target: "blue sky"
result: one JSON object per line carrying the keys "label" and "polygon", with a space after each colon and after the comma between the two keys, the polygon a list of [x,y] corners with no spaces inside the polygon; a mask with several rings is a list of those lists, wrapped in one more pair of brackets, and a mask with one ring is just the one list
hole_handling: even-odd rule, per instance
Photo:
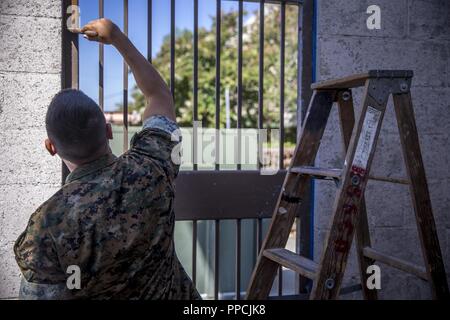
{"label": "blue sky", "polygon": [[[109,111],[122,101],[122,63],[122,59],[115,48],[111,46],[105,46],[104,57],[104,84],[105,110]],[[98,102],[98,44],[80,37],[80,89]],[[129,37],[138,49],[145,55],[147,51],[147,0],[129,0]],[[153,20],[152,49],[153,57],[157,54],[162,43],[164,36],[170,33],[170,0],[153,0]],[[175,17],[177,29],[193,29],[193,0],[176,0]],[[123,0],[104,0],[104,10],[105,16],[115,22],[119,27],[123,29]],[[215,16],[216,8],[216,0],[199,0],[199,27],[211,27],[211,16]],[[98,18],[98,2],[90,0],[80,0],[81,25]],[[231,1],[222,1],[222,11],[237,10],[237,2]],[[131,73],[129,79],[129,94],[136,83]],[[258,7],[254,4],[245,4],[245,8],[252,11]]]}

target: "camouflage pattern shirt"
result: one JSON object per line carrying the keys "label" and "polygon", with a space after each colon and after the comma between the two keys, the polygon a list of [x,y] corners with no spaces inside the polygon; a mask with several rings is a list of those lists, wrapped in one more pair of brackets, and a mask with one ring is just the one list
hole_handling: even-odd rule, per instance
{"label": "camouflage pattern shirt", "polygon": [[[26,229],[18,238],[14,247],[16,259],[23,275],[19,298],[33,299],[200,299],[199,294],[177,258],[174,245],[174,181],[180,168],[171,159],[172,150],[177,144],[177,124],[164,116],[154,116],[145,121],[143,129],[132,138],[130,149],[119,157],[109,154],[76,169],[67,177],[65,185],[33,213]],[[67,282],[72,273],[72,265],[80,270],[80,289],[68,289]]]}

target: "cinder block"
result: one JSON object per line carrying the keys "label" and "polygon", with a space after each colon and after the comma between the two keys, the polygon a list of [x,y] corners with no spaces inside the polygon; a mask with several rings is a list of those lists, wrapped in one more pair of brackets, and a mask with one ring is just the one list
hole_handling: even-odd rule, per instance
{"label": "cinder block", "polygon": [[4,74],[0,73],[0,117],[3,114],[4,110],[4,97],[6,89],[6,86],[4,84],[4,78],[2,77],[3,75]]}
{"label": "cinder block", "polygon": [[0,185],[0,238],[6,241],[15,241],[20,234],[26,227],[28,221],[31,215],[38,207],[55,193],[60,187],[60,185],[38,184],[36,185]]}
{"label": "cinder block", "polygon": [[379,264],[381,271],[381,288],[378,292],[379,299],[386,300],[396,299],[407,300],[420,300],[431,299],[431,295],[430,288],[427,282],[420,279],[412,275],[406,274],[398,270],[383,264]]}
{"label": "cinder block", "polygon": [[[351,35],[379,37],[402,38],[406,36],[407,28],[407,0],[401,0],[394,1],[386,0],[379,0],[375,2],[367,0],[338,0],[336,1],[319,1],[318,22],[319,34],[328,34]],[[367,20],[370,15],[366,13],[369,6],[374,4],[378,5],[381,10],[381,29],[368,30],[367,26]]]}
{"label": "cinder block", "polygon": [[5,14],[29,16],[42,17],[46,17],[61,18],[61,1],[57,0],[42,0],[38,1],[16,0],[2,0],[0,3],[0,14]]}
{"label": "cinder block", "polygon": [[318,263],[320,262],[320,260],[326,241],[328,237],[329,231],[328,229],[320,228],[315,228],[314,231],[314,261]]}
{"label": "cinder block", "polygon": [[396,120],[392,97],[390,96],[389,96],[387,105],[385,111],[380,132],[380,136],[384,136],[387,133],[394,133],[398,135],[398,128]]}
{"label": "cinder block", "polygon": [[370,173],[375,176],[389,177],[396,178],[402,178],[406,176],[406,172],[399,135],[397,134],[381,133],[376,146],[375,153]]}
{"label": "cinder block", "polygon": [[[450,228],[450,196],[449,192],[450,188],[450,179],[438,179],[436,180],[429,180],[428,185],[430,196],[432,204],[433,213],[436,225],[439,228]],[[405,220],[405,225],[409,227],[415,227],[416,225],[414,213],[413,209],[406,211]]]}
{"label": "cinder block", "polygon": [[339,136],[340,129],[340,126],[338,112],[337,104],[335,103],[331,109],[327,124],[325,128],[324,135],[336,135],[337,132]]}
{"label": "cinder block", "polygon": [[448,169],[448,165],[450,160],[450,153],[448,149],[450,137],[447,132],[439,135],[425,135],[419,136],[420,144],[426,175],[428,180],[449,178],[450,173]]}
{"label": "cinder block", "polygon": [[368,220],[370,229],[377,227],[402,227],[404,223],[404,213],[412,208],[409,197],[408,188],[402,185],[385,183],[384,182],[369,180],[365,194]]}
{"label": "cinder block", "polygon": [[[370,227],[402,227],[404,223],[404,214],[412,209],[412,204],[410,201],[408,190],[404,186],[392,185],[388,185],[383,182],[370,181],[366,189],[366,201],[367,213]],[[337,189],[331,182],[317,182],[315,190],[315,220],[316,226],[323,228],[329,228],[330,226],[335,198],[337,194]]]}
{"label": "cinder block", "polygon": [[[446,113],[450,112],[450,103],[448,98],[450,95],[450,91],[448,88],[412,87],[411,93],[418,134],[420,138],[426,135],[444,134],[450,131],[450,117],[443,117]],[[384,140],[386,134],[390,134],[393,137],[399,137],[399,132],[392,97],[389,97],[380,133],[380,141]],[[401,150],[400,140],[398,138],[389,148],[393,147],[397,150]]]}
{"label": "cinder block", "polygon": [[391,228],[377,227],[371,232],[372,238],[372,246],[381,252],[402,259],[415,263],[423,265],[423,260],[420,243],[417,230],[416,228],[401,228],[397,227]]}
{"label": "cinder block", "polygon": [[418,133],[420,137],[424,135],[435,134],[448,134],[450,131],[450,117],[446,116],[450,111],[450,88],[427,88],[413,87],[411,92]]}
{"label": "cinder block", "polygon": [[13,242],[10,242],[0,247],[0,299],[17,298],[19,290],[20,284],[20,279],[21,273],[17,265],[14,257],[13,248]]}
{"label": "cinder block", "polygon": [[45,129],[29,129],[25,130],[11,130],[5,131],[0,134],[0,138],[2,142],[0,146],[0,185],[37,184],[41,183],[56,184],[60,183],[61,179],[61,160],[56,156],[50,156],[44,146],[44,140],[46,137]]}
{"label": "cinder block", "polygon": [[315,208],[314,212],[315,216],[314,219],[316,227],[321,228],[329,228],[330,226],[333,206],[337,192],[337,189],[333,182],[329,181],[323,181],[317,180],[315,183]]}
{"label": "cinder block", "polygon": [[[447,86],[450,87],[450,61],[447,60]],[[447,50],[449,56],[450,54],[450,43],[447,44]]]}
{"label": "cinder block", "polygon": [[[372,175],[402,178],[406,177],[406,170],[399,134],[384,134],[379,137],[371,171]],[[437,135],[423,135],[419,136],[419,141],[426,174],[428,180],[439,179],[445,179],[449,177],[449,172],[446,165],[450,159],[450,155],[447,149],[449,138],[447,134],[441,134]]]}
{"label": "cinder block", "polygon": [[0,127],[2,131],[16,129],[45,128],[45,115],[49,104],[52,98],[60,89],[60,74],[16,73],[0,72]]}
{"label": "cinder block", "polygon": [[[392,134],[399,135],[399,131],[398,126],[392,95],[390,95],[388,101],[382,125],[380,134],[383,135],[386,133]],[[428,108],[423,108],[415,102],[413,97],[413,108],[417,126],[418,126],[418,130],[419,134],[424,133],[422,129],[423,123],[426,118],[426,109]],[[417,87],[412,87],[411,92],[412,90],[412,95],[416,89],[420,89]],[[424,91],[428,89],[433,90],[432,88],[424,88]]]}
{"label": "cinder block", "polygon": [[445,0],[423,1],[425,0],[411,0],[410,5],[409,34],[411,38],[418,39],[443,39],[450,40],[450,33],[447,31],[450,30],[450,2]]}
{"label": "cinder block", "polygon": [[344,151],[340,128],[338,113],[336,107],[333,107],[330,114],[321,142],[316,159],[316,166],[320,167],[329,168],[343,168]]}
{"label": "cinder block", "polygon": [[320,149],[316,159],[315,165],[318,167],[329,168],[342,168],[343,166],[345,157],[339,131],[333,135],[328,135],[323,137]]}
{"label": "cinder block", "polygon": [[447,275],[448,281],[450,283],[450,241],[450,228],[448,228],[445,230],[446,234],[446,240],[447,242],[446,251],[444,247],[442,247],[442,250],[444,255],[444,259],[445,267]]}
{"label": "cinder block", "polygon": [[407,40],[395,40],[382,38],[343,36],[321,36],[318,40],[319,51],[318,55],[319,63],[319,79],[325,79],[334,78],[348,75],[354,73],[364,72],[371,69],[412,69],[415,74],[413,80],[413,85],[418,86],[427,86],[442,87],[447,86],[447,63],[448,57],[447,46],[445,43],[427,42],[422,42]]}
{"label": "cinder block", "polygon": [[48,73],[60,73],[61,69],[61,24],[59,19],[1,15],[0,20],[0,70],[5,71],[27,72]]}

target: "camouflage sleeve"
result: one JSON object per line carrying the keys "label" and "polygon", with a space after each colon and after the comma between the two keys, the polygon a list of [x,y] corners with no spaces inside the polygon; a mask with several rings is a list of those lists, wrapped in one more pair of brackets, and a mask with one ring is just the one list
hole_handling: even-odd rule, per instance
{"label": "camouflage sleeve", "polygon": [[178,173],[180,161],[179,153],[180,153],[181,132],[176,122],[171,120],[164,116],[157,115],[144,120],[143,129],[134,135],[131,141],[131,145],[130,152],[140,156],[151,158],[161,163],[161,164],[171,178],[175,178]]}
{"label": "camouflage sleeve", "polygon": [[44,284],[28,282],[25,278],[22,278],[20,286],[19,295],[19,300],[67,300],[73,298],[70,292],[65,283],[55,284]]}
{"label": "camouflage sleeve", "polygon": [[22,273],[24,278],[29,282],[40,284],[52,284],[65,283],[66,279],[66,275],[60,266],[58,256],[55,247],[53,238],[48,229],[46,220],[42,218],[43,215],[40,207],[30,218],[27,228],[19,237],[16,241],[14,247],[15,258]]}

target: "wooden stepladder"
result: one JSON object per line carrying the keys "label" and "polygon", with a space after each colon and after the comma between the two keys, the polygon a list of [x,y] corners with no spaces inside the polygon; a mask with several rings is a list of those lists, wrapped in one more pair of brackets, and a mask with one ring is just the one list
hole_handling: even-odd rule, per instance
{"label": "wooden stepladder", "polygon": [[[303,126],[301,136],[296,148],[272,217],[271,223],[261,249],[247,292],[247,299],[267,299],[279,265],[289,268],[301,275],[313,280],[313,287],[309,299],[334,299],[338,297],[352,241],[355,234],[362,289],[365,299],[377,299],[377,292],[367,288],[367,267],[377,261],[415,275],[429,282],[433,298],[440,299],[449,298],[449,290],[437,233],[421,154],[411,98],[410,89],[413,72],[400,70],[373,70],[363,74],[353,75],[345,78],[313,84],[314,91]],[[381,253],[371,247],[364,193],[368,179],[396,182],[408,184],[412,198],[425,266],[417,266],[409,262]],[[340,180],[334,205],[330,231],[319,264],[306,258],[284,249],[295,218],[295,214],[302,202],[306,188],[311,178],[331,178]],[[393,99],[407,173],[407,180],[373,177],[369,175],[373,157],[388,99],[391,94]],[[342,136],[346,152],[343,169],[324,169],[313,167],[314,162],[333,102],[337,102]],[[351,88],[365,86],[361,115],[355,127],[355,119]]]}

